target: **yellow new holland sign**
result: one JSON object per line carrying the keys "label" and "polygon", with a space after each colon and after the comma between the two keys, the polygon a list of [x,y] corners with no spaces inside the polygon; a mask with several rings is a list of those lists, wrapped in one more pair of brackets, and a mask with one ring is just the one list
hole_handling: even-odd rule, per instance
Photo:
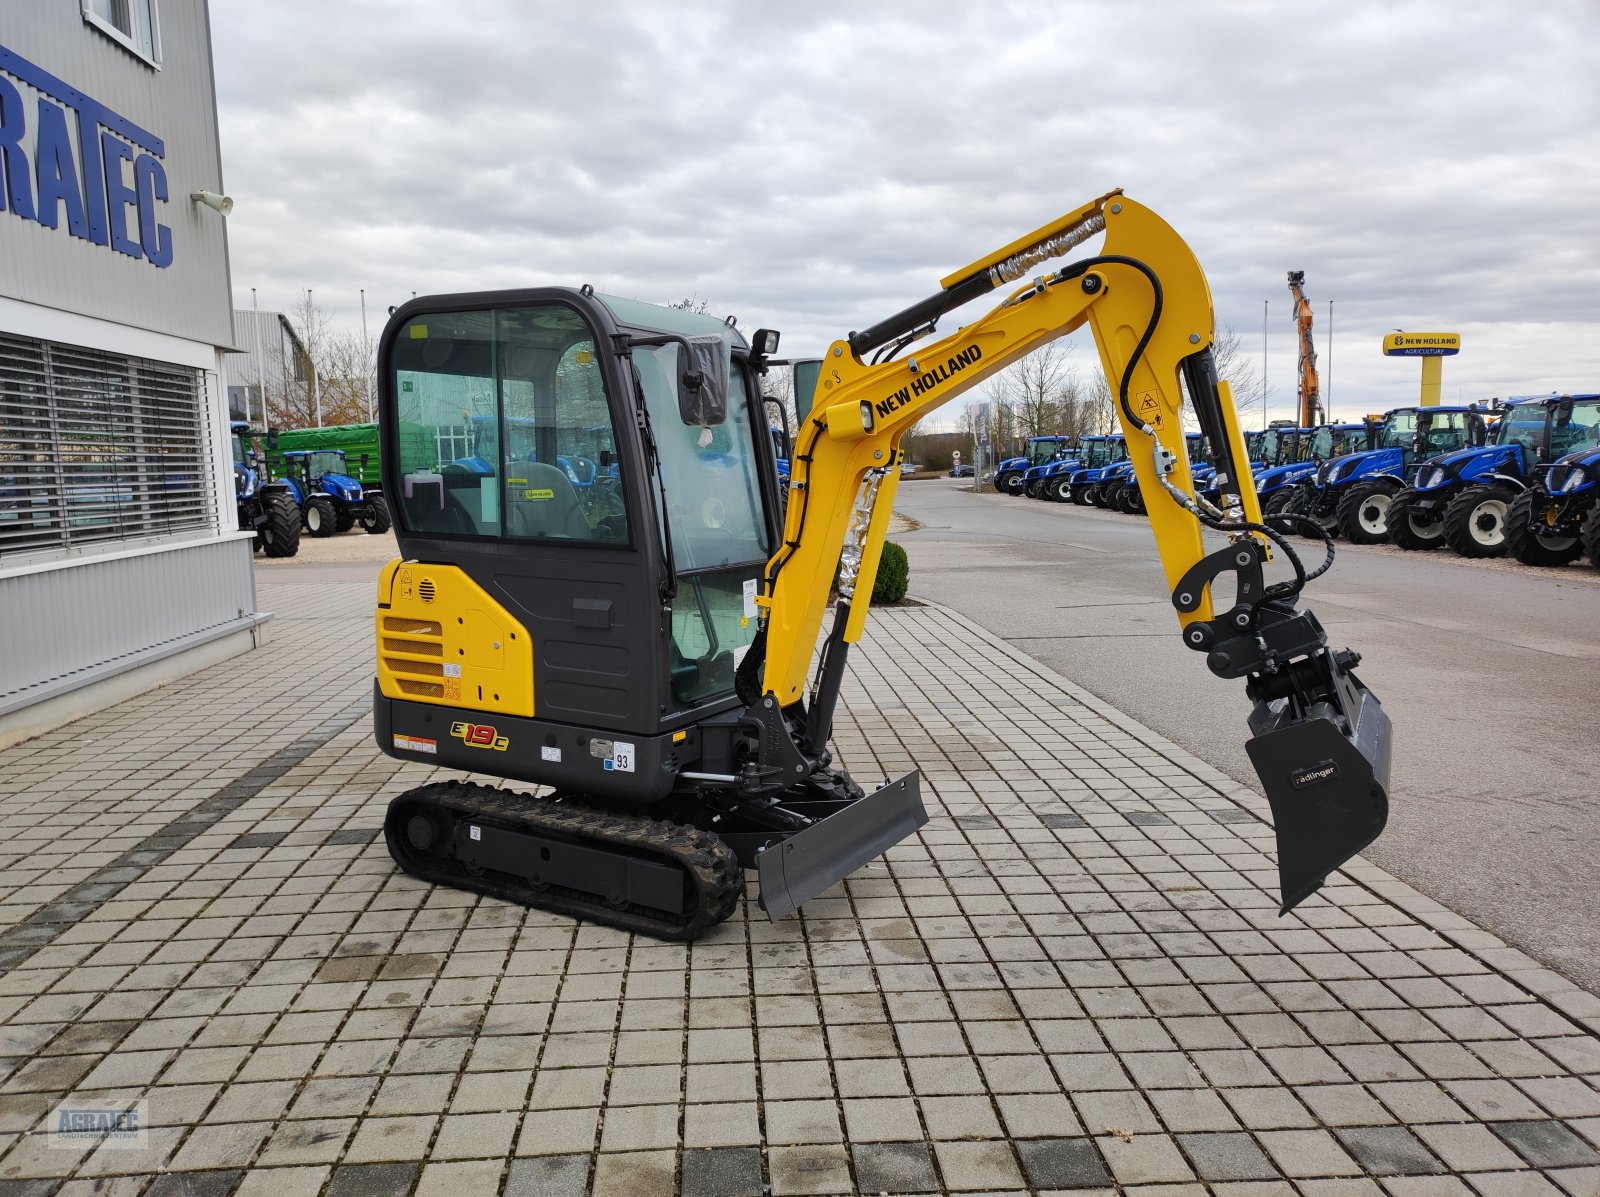
{"label": "yellow new holland sign", "polygon": [[1447,332],[1404,332],[1398,331],[1386,335],[1383,339],[1383,353],[1388,356],[1451,356],[1459,353],[1461,338],[1459,333]]}

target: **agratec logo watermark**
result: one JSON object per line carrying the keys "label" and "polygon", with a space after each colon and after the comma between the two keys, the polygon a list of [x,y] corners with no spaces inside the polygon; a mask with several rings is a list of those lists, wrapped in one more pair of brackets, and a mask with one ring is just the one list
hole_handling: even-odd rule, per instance
{"label": "agratec logo watermark", "polygon": [[142,1149],[148,1145],[148,1102],[142,1100],[127,1106],[59,1106],[50,1114],[48,1139],[50,1147],[81,1149],[85,1142],[100,1143],[108,1149]]}

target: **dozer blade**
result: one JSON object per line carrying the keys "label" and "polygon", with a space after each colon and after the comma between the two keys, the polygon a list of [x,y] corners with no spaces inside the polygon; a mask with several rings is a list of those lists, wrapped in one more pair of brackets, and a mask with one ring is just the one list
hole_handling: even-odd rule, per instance
{"label": "dozer blade", "polygon": [[1339,712],[1330,704],[1315,704],[1304,717],[1293,717],[1286,704],[1260,705],[1250,721],[1256,734],[1246,746],[1271,806],[1275,825],[1282,905],[1279,913],[1284,915],[1317,890],[1333,872],[1375,840],[1386,826],[1391,744],[1390,720],[1374,695],[1346,673],[1348,737],[1341,729]]}
{"label": "dozer blade", "polygon": [[785,918],[869,861],[917,831],[929,819],[920,797],[920,774],[915,769],[760,853],[756,861],[761,906],[773,922]]}

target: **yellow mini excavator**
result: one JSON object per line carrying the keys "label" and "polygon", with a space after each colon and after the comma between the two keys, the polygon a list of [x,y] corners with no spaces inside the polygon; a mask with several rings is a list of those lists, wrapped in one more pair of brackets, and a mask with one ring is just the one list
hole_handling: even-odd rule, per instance
{"label": "yellow mini excavator", "polygon": [[[1330,650],[1318,621],[1295,604],[1309,573],[1282,534],[1262,523],[1231,393],[1213,365],[1214,318],[1206,279],[1189,247],[1157,214],[1114,191],[947,276],[934,295],[827,348],[794,440],[790,491],[780,496],[759,381],[777,351],[777,333],[758,329],[748,341],[729,322],[580,289],[549,288],[422,297],[394,311],[379,345],[383,471],[402,557],[382,570],[376,619],[375,735],[382,750],[399,759],[546,787],[536,794],[463,779],[424,784],[391,800],[384,830],[394,860],[416,877],[667,939],[690,939],[731,915],[754,868],[765,913],[781,919],[926,822],[915,770],[868,793],[834,764],[828,745],[849,646],[860,639],[899,477],[900,440],[918,419],[1033,350],[1088,323],[1113,390],[1184,640],[1220,678],[1242,678],[1253,704],[1248,749],[1273,809],[1285,912],[1380,834],[1387,816],[1389,719],[1353,673],[1355,653]],[[1214,505],[1193,492],[1180,414],[1185,395],[1214,453],[1222,495]],[[941,316],[1012,283],[1001,303],[960,330],[933,340]],[[1104,233],[1102,249],[1021,282],[1031,270]],[[832,630],[821,632],[837,574]],[[1282,580],[1264,577],[1274,547]]]}

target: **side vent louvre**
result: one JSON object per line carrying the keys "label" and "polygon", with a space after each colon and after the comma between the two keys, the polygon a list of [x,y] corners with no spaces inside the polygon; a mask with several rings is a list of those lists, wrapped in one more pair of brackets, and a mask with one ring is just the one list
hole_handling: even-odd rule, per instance
{"label": "side vent louvre", "polygon": [[442,625],[436,621],[426,621],[394,616],[386,616],[383,621],[385,631],[406,634],[441,635]]}
{"label": "side vent louvre", "polygon": [[443,667],[440,662],[443,656],[442,625],[438,622],[385,615],[382,620],[380,655],[382,664],[393,676],[396,684],[404,694],[420,697],[442,698],[444,694],[442,682]]}
{"label": "side vent louvre", "polygon": [[423,602],[428,603],[433,602],[436,596],[434,583],[431,578],[423,578],[418,585],[418,596]]}

